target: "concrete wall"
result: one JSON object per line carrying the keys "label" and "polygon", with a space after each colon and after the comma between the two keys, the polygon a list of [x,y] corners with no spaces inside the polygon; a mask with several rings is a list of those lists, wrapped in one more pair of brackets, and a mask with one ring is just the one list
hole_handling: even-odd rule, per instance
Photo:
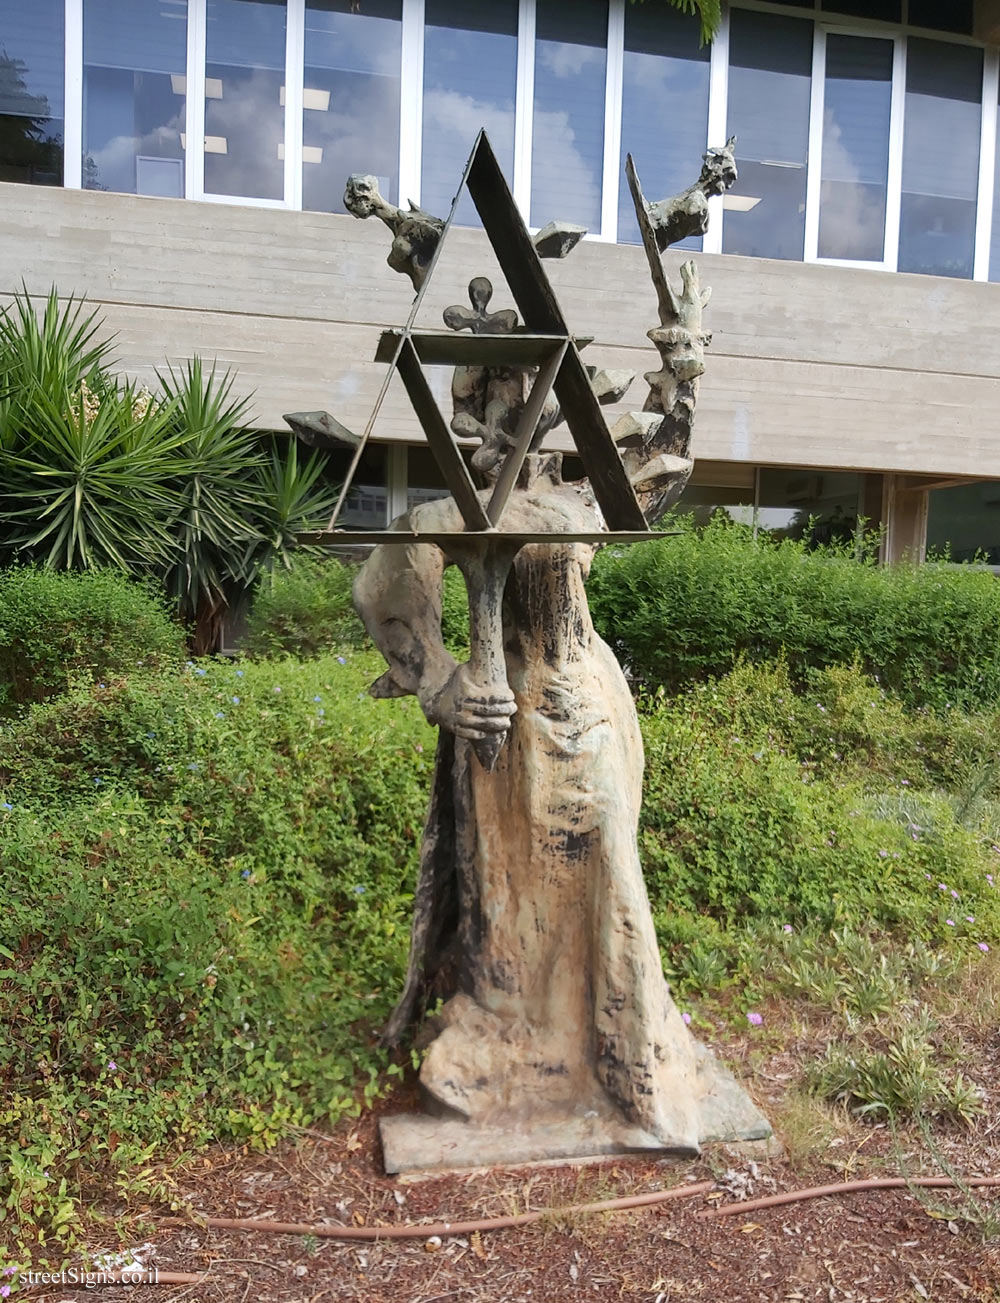
{"label": "concrete wall", "polygon": [[[370,361],[381,327],[402,324],[411,304],[410,284],[385,266],[389,235],[379,223],[340,216],[0,184],[0,300],[25,281],[31,292],[86,293],[117,334],[121,368],[151,380],[153,367],[197,353],[238,369],[240,390],[255,391],[255,419],[262,427],[280,427],[283,411],[326,408],[357,430],[364,425],[384,370]],[[702,282],[715,290],[705,321],[715,335],[700,401],[695,455],[709,460],[998,477],[1000,470],[1000,285],[785,262],[700,255]],[[657,363],[644,332],[655,323],[654,299],[640,248],[585,241],[565,262],[546,264],[572,328],[595,337],[588,360],[639,371],[631,405],[640,407],[646,392],[640,374]],[[452,233],[423,306],[420,324],[439,329],[444,305],[465,301],[465,285],[472,274],[491,274],[497,287],[493,307],[511,304],[483,234],[458,228]],[[420,435],[397,382],[375,430],[377,439],[414,440]],[[448,374],[435,375],[438,395],[447,405]]]}

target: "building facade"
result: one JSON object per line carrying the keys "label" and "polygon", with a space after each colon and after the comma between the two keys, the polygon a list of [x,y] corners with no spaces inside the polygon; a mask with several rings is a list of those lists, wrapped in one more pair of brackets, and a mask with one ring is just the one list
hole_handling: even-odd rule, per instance
{"label": "building facade", "polygon": [[[117,334],[121,369],[143,378],[194,353],[236,368],[261,428],[282,428],[282,412],[326,407],[352,428],[363,427],[383,374],[372,358],[380,330],[406,319],[411,286],[384,266],[388,233],[343,212],[343,181],[351,171],[375,172],[384,195],[446,215],[476,132],[485,126],[530,225],[560,218],[588,226],[588,240],[549,270],[573,330],[594,337],[589,360],[641,372],[656,362],[645,331],[655,323],[655,307],[622,170],[626,151],[633,153],[648,196],[659,198],[693,181],[704,149],[735,134],[740,181],[715,207],[706,239],[688,242],[715,294],[706,316],[714,335],[694,439],[697,468],[683,505],[701,515],[720,507],[765,529],[848,535],[859,517],[884,524],[887,558],[941,551],[1000,564],[1000,178],[997,161],[1000,78],[1000,0],[825,0],[804,4],[732,0],[714,43],[700,46],[697,21],[655,0],[53,0],[0,0],[0,301],[24,283],[31,292],[85,293]],[[353,522],[376,525],[442,487],[400,386],[385,405],[351,505]],[[495,273],[495,308],[510,303],[470,202],[463,200],[419,324],[436,325],[472,275]],[[448,406],[448,374],[435,377],[442,406]]]}

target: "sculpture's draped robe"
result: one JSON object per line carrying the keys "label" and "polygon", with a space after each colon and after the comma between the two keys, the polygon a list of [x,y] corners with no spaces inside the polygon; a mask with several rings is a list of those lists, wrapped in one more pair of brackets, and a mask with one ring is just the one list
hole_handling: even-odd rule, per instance
{"label": "sculpture's draped robe", "polygon": [[[398,1036],[427,990],[446,996],[442,1030],[425,1057],[420,1080],[436,1099],[475,1120],[593,1114],[621,1120],[668,1148],[694,1152],[698,1143],[698,1108],[694,1042],[673,1004],[663,974],[636,846],[644,755],[634,705],[616,658],[593,629],[583,586],[594,548],[581,544],[524,546],[515,562],[504,600],[507,673],[518,707],[494,772],[483,771],[469,742],[441,730],[417,891],[407,984],[388,1031]],[[377,602],[362,576],[358,604],[390,665],[385,691],[414,692],[423,654],[440,648],[440,578],[446,561],[436,545],[423,544],[379,549],[366,569],[379,577]],[[594,517],[568,527],[594,528]]]}

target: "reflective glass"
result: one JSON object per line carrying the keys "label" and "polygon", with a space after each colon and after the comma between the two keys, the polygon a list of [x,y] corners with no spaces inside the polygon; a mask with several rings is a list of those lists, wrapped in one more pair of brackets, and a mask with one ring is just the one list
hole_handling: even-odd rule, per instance
{"label": "reflective glass", "polygon": [[738,487],[688,484],[685,488],[674,509],[678,513],[682,513],[690,518],[694,524],[700,527],[708,524],[716,512],[722,512],[734,521],[746,525],[752,525],[754,512],[754,487]]}
{"label": "reflective glass", "polygon": [[970,278],[973,270],[980,138],[983,51],[974,47],[915,38],[908,39],[899,256],[898,270]]}
{"label": "reflective glass", "polygon": [[[485,128],[502,169],[510,182],[513,166],[518,10],[517,0],[426,0],[425,23],[421,206],[443,217],[447,216],[467,158],[480,127]],[[465,193],[460,202],[455,221],[465,225],[481,225],[472,201]]]}
{"label": "reflective glass", "polygon": [[737,135],[736,156],[740,178],[724,200],[723,248],[724,252],[771,258],[802,259],[804,251],[805,209],[813,32],[811,21],[736,9],[731,13],[728,118],[728,133]]}
{"label": "reflective glass", "polygon": [[891,41],[830,33],[827,38],[819,241],[819,257],[874,261],[883,259],[886,203],[893,46]]}
{"label": "reflective glass", "polygon": [[311,210],[344,212],[343,195],[346,179],[352,172],[373,173],[378,177],[380,191],[389,202],[398,203],[398,177],[402,0],[366,0],[360,8],[354,0],[308,0],[305,21],[305,64],[303,110],[303,207]]}
{"label": "reflective glass", "polygon": [[180,197],[184,194],[183,138],[186,91],[187,0],[84,0],[84,71],[83,182],[85,188]]}
{"label": "reflective glass", "polygon": [[[821,7],[825,12],[896,22],[902,22],[902,7],[901,0],[822,0]],[[940,6],[940,0],[933,1]]]}
{"label": "reflective glass", "polygon": [[759,483],[758,528],[779,537],[804,539],[813,547],[852,541],[857,526],[862,478],[854,473],[794,468],[790,469],[761,469]]}
{"label": "reflective glass", "polygon": [[973,33],[974,0],[946,0],[946,4],[939,0],[909,0],[908,17],[909,25],[969,35]]}
{"label": "reflective glass", "polygon": [[946,554],[952,561],[961,562],[979,560],[992,565],[1000,565],[1000,482],[990,481],[933,491],[928,494],[927,550],[929,556]]}
{"label": "reflective glass", "polygon": [[571,6],[560,0],[537,0],[532,153],[531,223],[538,228],[555,219],[582,224],[595,234],[600,232],[604,142],[605,95],[608,0],[575,0]]}
{"label": "reflective glass", "polygon": [[[709,74],[709,46],[699,46],[699,25],[691,16],[660,5],[645,3],[626,6],[621,140],[623,156],[630,151],[648,199],[658,200],[681,191],[697,178],[707,142]],[[640,239],[631,197],[622,171],[619,194],[619,243],[638,243]],[[680,242],[679,248],[701,248],[700,236]]]}
{"label": "reflective glass", "polygon": [[205,151],[205,187],[206,193],[281,200],[284,195],[284,128],[285,0],[207,0]]}
{"label": "reflective glass", "polygon": [[32,184],[61,185],[63,180],[64,0],[0,0],[0,180]]}
{"label": "reflective glass", "polygon": [[991,233],[991,249],[989,275],[990,281],[1000,281],[1000,131],[997,135],[995,159],[994,197]]}

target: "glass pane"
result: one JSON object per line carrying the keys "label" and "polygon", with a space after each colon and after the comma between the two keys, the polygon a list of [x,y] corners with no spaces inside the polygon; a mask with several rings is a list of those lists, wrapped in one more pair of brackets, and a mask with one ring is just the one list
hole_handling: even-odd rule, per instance
{"label": "glass pane", "polygon": [[[822,0],[821,7],[825,12],[889,21],[898,23],[902,21],[902,9],[901,0]],[[934,2],[940,5],[940,0]]]}
{"label": "glass pane", "polygon": [[804,250],[805,207],[813,30],[811,21],[735,9],[731,15],[728,119],[729,133],[737,135],[736,156],[740,178],[724,200],[723,248],[724,252],[772,258],[802,259]]}
{"label": "glass pane", "polygon": [[993,214],[991,232],[991,246],[989,276],[991,281],[1000,281],[1000,133],[998,131],[996,145]]}
{"label": "glass pane", "polygon": [[187,0],[84,0],[84,74],[83,183],[85,188],[182,197],[184,193],[183,141],[186,90]]}
{"label": "glass pane", "polygon": [[832,34],[827,39],[819,245],[820,257],[875,261],[883,259],[893,47],[892,41]]}
{"label": "glass pane", "polygon": [[931,491],[928,496],[927,551],[929,556],[947,553],[951,560],[958,562],[980,560],[992,565],[1000,565],[1000,483],[993,481]]}
{"label": "glass pane", "polygon": [[343,195],[347,176],[356,172],[376,174],[383,197],[398,204],[398,177],[402,0],[366,0],[360,9],[354,0],[308,0],[305,21],[305,64],[303,112],[303,208],[310,210],[344,212]]}
{"label": "glass pane", "polygon": [[64,0],[0,0],[0,180],[34,184],[61,185],[63,177],[64,25]]}
{"label": "glass pane", "polygon": [[807,540],[811,547],[850,542],[856,530],[862,477],[855,473],[792,468],[788,469],[762,469],[760,473],[758,527],[778,537]]}
{"label": "glass pane", "polygon": [[284,122],[285,0],[208,0],[207,13],[205,147],[205,187],[206,193],[281,200],[284,195]]}
{"label": "glass pane", "polygon": [[983,65],[982,49],[912,37],[908,42],[904,134],[899,270],[968,278],[972,276],[977,196]]}
{"label": "glass pane", "polygon": [[586,226],[593,233],[600,233],[604,138],[606,54],[608,22],[608,0],[575,0],[571,7],[559,0],[537,0],[532,164],[531,223],[538,228],[553,220],[565,220]]}
{"label": "glass pane", "polygon": [[910,26],[916,26],[968,35],[972,35],[973,27],[974,0],[947,0],[946,4],[940,0],[909,0],[908,22]]}
{"label": "glass pane", "polygon": [[[442,217],[447,216],[469,153],[480,128],[484,127],[508,181],[512,180],[513,162],[518,10],[517,0],[427,0],[425,14],[424,83],[421,206]],[[464,194],[455,221],[467,226],[481,224],[470,197]]]}
{"label": "glass pane", "polygon": [[752,487],[746,488],[726,486],[696,485],[688,483],[673,510],[691,517],[694,524],[700,527],[708,524],[715,512],[721,512],[738,523],[752,526],[754,510],[753,504],[754,494]]}
{"label": "glass pane", "polygon": [[[699,46],[699,25],[691,16],[662,6],[646,3],[626,6],[621,140],[623,155],[631,151],[647,197],[655,201],[679,192],[696,180],[707,141],[709,70],[709,46]],[[638,243],[640,239],[631,197],[622,171],[619,194],[619,242]],[[701,236],[679,242],[678,248],[701,248]]]}

